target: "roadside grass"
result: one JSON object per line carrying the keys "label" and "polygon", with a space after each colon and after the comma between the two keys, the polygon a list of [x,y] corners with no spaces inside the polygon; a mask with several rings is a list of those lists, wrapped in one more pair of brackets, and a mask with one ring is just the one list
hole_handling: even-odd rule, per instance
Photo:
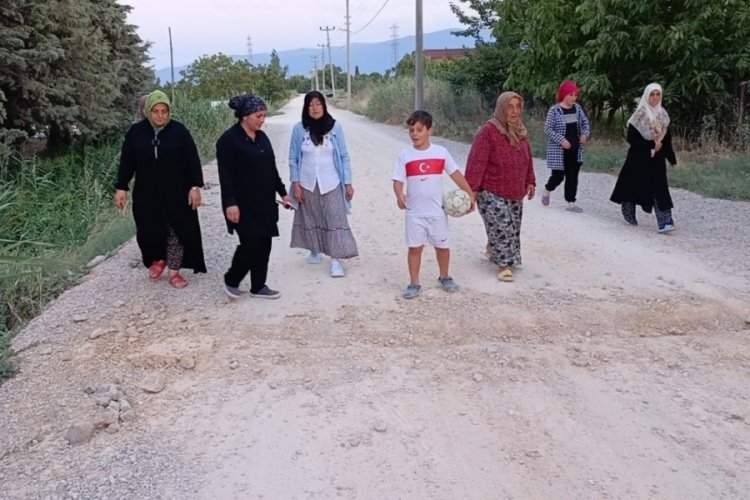
{"label": "roadside grass", "polygon": [[[121,215],[113,206],[112,199],[122,136],[72,148],[67,154],[51,158],[42,154],[25,157],[0,145],[0,382],[16,373],[16,365],[10,343],[17,330],[41,312],[48,303],[77,282],[87,271],[86,264],[97,255],[107,255],[134,236],[134,224],[129,211]],[[174,118],[184,123],[192,134],[204,163],[214,158],[216,141],[221,133],[236,120],[228,107],[211,108],[208,102],[193,103],[180,101],[173,111]]]}

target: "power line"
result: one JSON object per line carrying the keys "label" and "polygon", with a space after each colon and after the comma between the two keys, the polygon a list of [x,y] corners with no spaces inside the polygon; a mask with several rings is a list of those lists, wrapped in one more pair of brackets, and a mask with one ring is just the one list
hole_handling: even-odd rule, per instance
{"label": "power line", "polygon": [[330,72],[332,87],[332,94],[335,99],[336,96],[336,90],[334,72],[333,67],[333,63],[331,54],[330,35],[330,31],[335,31],[336,27],[330,27],[326,26],[325,28],[321,27],[320,26],[320,30],[326,32],[327,44],[328,52],[330,67]]}
{"label": "power line", "polygon": [[398,61],[398,50],[399,46],[398,39],[398,25],[393,23],[390,27],[392,33],[391,36],[391,43],[393,54],[393,67],[395,71]]}
{"label": "power line", "polygon": [[363,27],[356,31],[351,33],[352,35],[357,34],[361,32],[369,26],[377,17],[382,11],[385,7],[388,4],[389,0],[385,0],[383,4],[370,21],[367,22]]}

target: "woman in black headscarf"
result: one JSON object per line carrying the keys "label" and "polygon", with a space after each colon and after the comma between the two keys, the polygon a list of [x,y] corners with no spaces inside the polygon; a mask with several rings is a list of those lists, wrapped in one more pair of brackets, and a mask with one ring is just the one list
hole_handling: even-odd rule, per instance
{"label": "woman in black headscarf", "polygon": [[240,298],[239,284],[249,272],[251,277],[250,295],[257,298],[278,299],[281,293],[266,286],[267,272],[273,237],[278,236],[278,207],[275,194],[281,196],[285,206],[289,206],[290,200],[277,169],[274,152],[268,137],[261,129],[266,117],[267,106],[261,98],[253,94],[244,94],[233,97],[229,102],[229,107],[235,111],[238,122],[222,134],[216,145],[217,159],[221,190],[222,205],[229,233],[237,232],[240,242],[234,254],[231,266],[224,276],[224,291],[232,299]]}
{"label": "woman in black headscarf", "polygon": [[312,264],[320,263],[320,254],[331,256],[330,275],[334,277],[343,277],[345,272],[340,260],[358,256],[357,245],[348,223],[347,216],[350,211],[353,194],[351,166],[342,128],[328,112],[324,96],[319,91],[311,91],[305,95],[301,121],[293,128],[289,154],[290,179],[298,209],[295,213],[290,247],[310,250],[307,261]]}

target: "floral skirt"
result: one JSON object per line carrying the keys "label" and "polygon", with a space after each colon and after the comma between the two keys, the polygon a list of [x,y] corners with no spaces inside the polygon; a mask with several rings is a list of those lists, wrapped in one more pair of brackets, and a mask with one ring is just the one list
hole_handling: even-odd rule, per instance
{"label": "floral skirt", "polygon": [[523,210],[523,200],[507,200],[486,191],[480,191],[477,196],[477,208],[483,220],[488,239],[487,248],[489,252],[491,261],[501,267],[508,267],[522,264],[521,253],[520,233]]}

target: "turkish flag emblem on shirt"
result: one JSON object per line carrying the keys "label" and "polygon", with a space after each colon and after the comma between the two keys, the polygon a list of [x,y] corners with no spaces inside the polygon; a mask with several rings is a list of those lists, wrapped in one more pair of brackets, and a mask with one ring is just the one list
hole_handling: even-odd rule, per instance
{"label": "turkish flag emblem on shirt", "polygon": [[407,177],[430,175],[440,175],[444,172],[445,159],[421,159],[412,161],[406,163],[406,171]]}

